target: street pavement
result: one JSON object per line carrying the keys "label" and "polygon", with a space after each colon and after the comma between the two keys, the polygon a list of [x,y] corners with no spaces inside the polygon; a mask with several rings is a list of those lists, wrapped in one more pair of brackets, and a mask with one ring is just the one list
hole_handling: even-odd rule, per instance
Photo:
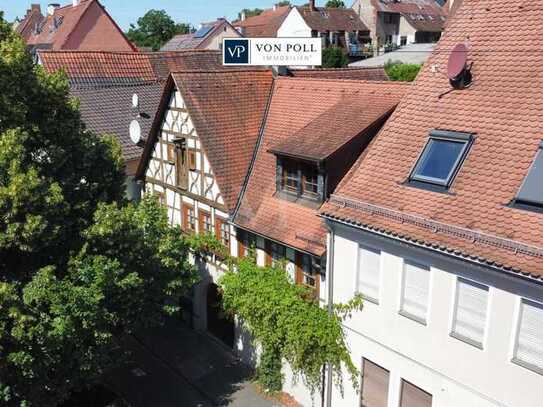
{"label": "street pavement", "polygon": [[124,398],[133,407],[220,407],[224,406],[241,407],[280,407],[279,403],[271,401],[262,397],[251,382],[252,371],[229,352],[224,346],[205,334],[193,331],[176,321],[171,321],[166,327],[140,333],[127,341],[127,345],[133,353],[133,360],[126,366],[109,373],[104,380],[105,384]]}

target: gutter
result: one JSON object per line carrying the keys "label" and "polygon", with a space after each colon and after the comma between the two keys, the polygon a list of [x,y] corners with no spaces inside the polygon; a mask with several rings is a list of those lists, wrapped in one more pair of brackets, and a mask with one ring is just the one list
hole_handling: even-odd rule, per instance
{"label": "gutter", "polygon": [[[333,315],[333,296],[334,258],[335,236],[335,232],[333,228],[327,225],[328,230],[329,229],[328,260],[327,277],[328,299],[328,311],[329,315]],[[326,399],[326,404],[322,407],[331,407],[332,403],[332,387],[333,373],[331,364],[329,363],[327,367]],[[324,393],[324,387],[323,390]]]}

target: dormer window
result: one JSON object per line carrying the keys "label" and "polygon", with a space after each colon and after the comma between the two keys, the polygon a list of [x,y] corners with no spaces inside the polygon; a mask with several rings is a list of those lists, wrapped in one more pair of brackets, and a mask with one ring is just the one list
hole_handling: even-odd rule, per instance
{"label": "dormer window", "polygon": [[426,186],[432,189],[445,190],[449,188],[463,161],[473,140],[473,134],[439,130],[435,130],[430,133],[430,137],[409,178],[409,183],[418,186]]}
{"label": "dormer window", "polygon": [[323,177],[319,175],[319,170],[317,164],[289,158],[278,158],[278,191],[284,194],[287,198],[294,199],[301,199],[322,202],[322,188],[319,190],[319,182],[323,183]]}
{"label": "dormer window", "polygon": [[543,140],[539,146],[535,159],[531,166],[527,175],[515,199],[515,204],[522,207],[526,207],[526,209],[532,209],[543,210]]}

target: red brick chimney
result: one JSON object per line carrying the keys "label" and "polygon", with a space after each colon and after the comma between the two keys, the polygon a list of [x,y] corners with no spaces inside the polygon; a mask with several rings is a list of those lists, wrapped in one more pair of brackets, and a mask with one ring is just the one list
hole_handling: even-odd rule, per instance
{"label": "red brick chimney", "polygon": [[315,0],[309,0],[309,10],[311,11],[315,11],[316,9],[315,4]]}

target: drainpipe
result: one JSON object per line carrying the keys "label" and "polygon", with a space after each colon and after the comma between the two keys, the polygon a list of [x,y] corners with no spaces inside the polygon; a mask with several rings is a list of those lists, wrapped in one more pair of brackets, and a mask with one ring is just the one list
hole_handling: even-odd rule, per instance
{"label": "drainpipe", "polygon": [[[330,235],[329,236],[329,244],[328,255],[329,261],[327,273],[328,287],[328,312],[330,315],[334,313],[333,304],[333,280],[334,272],[333,274],[334,257],[335,235],[334,229],[332,227],[328,227]],[[331,407],[332,403],[332,368],[331,364],[328,364],[327,374],[326,395],[326,407]]]}

